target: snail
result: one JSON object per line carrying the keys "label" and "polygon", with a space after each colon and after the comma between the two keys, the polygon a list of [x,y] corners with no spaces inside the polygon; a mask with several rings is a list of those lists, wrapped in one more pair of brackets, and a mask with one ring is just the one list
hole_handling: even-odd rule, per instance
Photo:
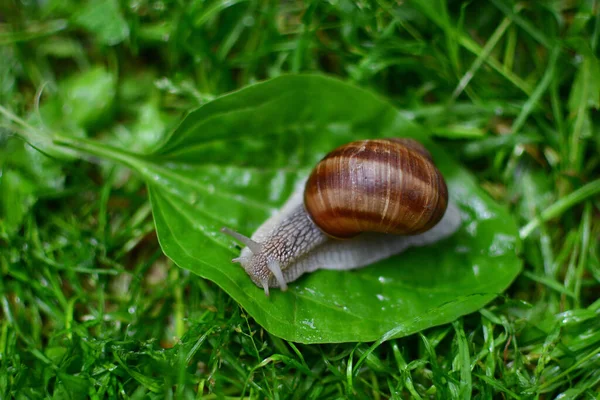
{"label": "snail", "polygon": [[297,188],[278,214],[269,219],[249,238],[228,228],[220,230],[245,245],[240,255],[231,261],[240,263],[255,284],[263,288],[268,297],[270,287],[278,287],[284,292],[287,288],[287,284],[305,273],[320,269],[346,270],[361,267],[401,252],[410,246],[422,246],[436,242],[453,234],[460,226],[460,213],[456,205],[449,201],[447,186],[441,173],[435,165],[429,152],[416,140],[405,138],[393,138],[355,141],[334,149],[319,162],[305,182]]}

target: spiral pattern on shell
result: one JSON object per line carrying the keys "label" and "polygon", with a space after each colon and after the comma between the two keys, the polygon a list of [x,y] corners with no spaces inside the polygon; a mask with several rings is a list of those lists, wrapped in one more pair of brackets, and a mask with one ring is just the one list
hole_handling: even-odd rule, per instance
{"label": "spiral pattern on shell", "polygon": [[305,208],[313,221],[324,233],[337,238],[350,238],[362,232],[378,232],[405,235],[417,234],[429,230],[439,222],[446,211],[448,200],[447,186],[442,175],[433,162],[429,152],[419,143],[413,139],[399,138],[355,141],[337,148],[331,152],[320,161],[311,174],[306,184],[304,198]]}

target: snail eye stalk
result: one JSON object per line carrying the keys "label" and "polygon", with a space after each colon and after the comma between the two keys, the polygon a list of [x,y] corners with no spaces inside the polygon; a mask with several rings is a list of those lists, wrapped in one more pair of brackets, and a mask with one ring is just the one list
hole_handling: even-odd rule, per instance
{"label": "snail eye stalk", "polygon": [[222,234],[223,233],[230,236],[239,242],[243,244],[249,248],[254,254],[259,254],[262,248],[262,245],[247,237],[237,232],[225,227],[224,226],[221,230]]}

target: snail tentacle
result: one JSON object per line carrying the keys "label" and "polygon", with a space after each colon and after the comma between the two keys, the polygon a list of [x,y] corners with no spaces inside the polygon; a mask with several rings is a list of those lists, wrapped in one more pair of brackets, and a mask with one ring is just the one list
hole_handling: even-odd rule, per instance
{"label": "snail tentacle", "polygon": [[287,289],[287,284],[284,278],[281,268],[279,264],[276,260],[271,260],[267,262],[267,266],[276,279],[279,286],[282,291],[286,291]]}
{"label": "snail tentacle", "polygon": [[[226,227],[221,228],[221,232],[226,234],[232,237],[245,245],[255,254],[260,253],[262,246],[250,238],[239,233]],[[236,262],[238,261],[233,261]]]}

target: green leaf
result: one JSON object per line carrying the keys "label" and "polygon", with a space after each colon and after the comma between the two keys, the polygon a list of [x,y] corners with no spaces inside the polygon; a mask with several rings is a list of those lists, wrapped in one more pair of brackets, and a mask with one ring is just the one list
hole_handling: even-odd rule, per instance
{"label": "green leaf", "polygon": [[[86,129],[101,123],[110,117],[116,93],[116,79],[114,75],[103,67],[96,66],[84,72],[76,74],[59,84],[59,96],[53,97],[41,107],[40,111],[45,123],[55,127],[72,125]],[[66,118],[68,123],[63,122]]]}
{"label": "green leaf", "polygon": [[119,4],[117,0],[90,0],[87,4],[74,18],[74,22],[91,32],[94,33],[97,39],[101,44],[111,46],[119,43],[129,37],[129,27],[119,8]]}
{"label": "green leaf", "polygon": [[21,225],[23,219],[41,194],[52,193],[61,190],[64,184],[64,179],[58,163],[32,148],[20,139],[15,137],[4,137],[0,131],[0,232],[5,232],[9,235],[15,234]]}
{"label": "green leaf", "polygon": [[33,194],[34,188],[30,181],[26,180],[22,175],[15,171],[8,169],[0,168],[0,197],[0,232],[6,231],[9,235],[15,233],[18,229],[24,217],[36,200]]}
{"label": "green leaf", "polygon": [[68,399],[85,398],[91,385],[89,378],[75,375],[71,375],[63,372],[57,372],[58,384],[53,396],[54,399]]}
{"label": "green leaf", "polygon": [[577,112],[581,107],[600,108],[600,62],[592,50],[587,43],[573,40],[569,42],[579,53],[576,59],[581,63],[579,68],[570,93],[568,102],[569,108],[572,112]]}
{"label": "green leaf", "polygon": [[[153,155],[140,156],[104,147],[90,141],[64,139],[64,144],[126,163],[143,175],[147,182],[158,236],[163,251],[180,266],[216,283],[235,299],[269,332],[292,341],[310,343],[358,341],[372,341],[393,330],[391,337],[399,337],[454,320],[459,316],[476,311],[504,290],[521,270],[521,262],[517,256],[520,244],[515,223],[507,211],[487,197],[474,180],[442,147],[431,142],[423,128],[407,120],[393,106],[369,92],[327,77],[289,75],[254,85],[208,103],[190,114]],[[356,139],[402,136],[417,138],[430,149],[437,164],[447,179],[451,195],[460,207],[464,218],[463,226],[452,238],[426,248],[413,249],[363,269],[351,271],[319,271],[302,277],[291,284],[287,293],[275,289],[268,298],[231,259],[239,254],[230,239],[218,231],[225,225],[248,235],[283,204],[297,183],[304,178],[319,159],[336,146]]]}

